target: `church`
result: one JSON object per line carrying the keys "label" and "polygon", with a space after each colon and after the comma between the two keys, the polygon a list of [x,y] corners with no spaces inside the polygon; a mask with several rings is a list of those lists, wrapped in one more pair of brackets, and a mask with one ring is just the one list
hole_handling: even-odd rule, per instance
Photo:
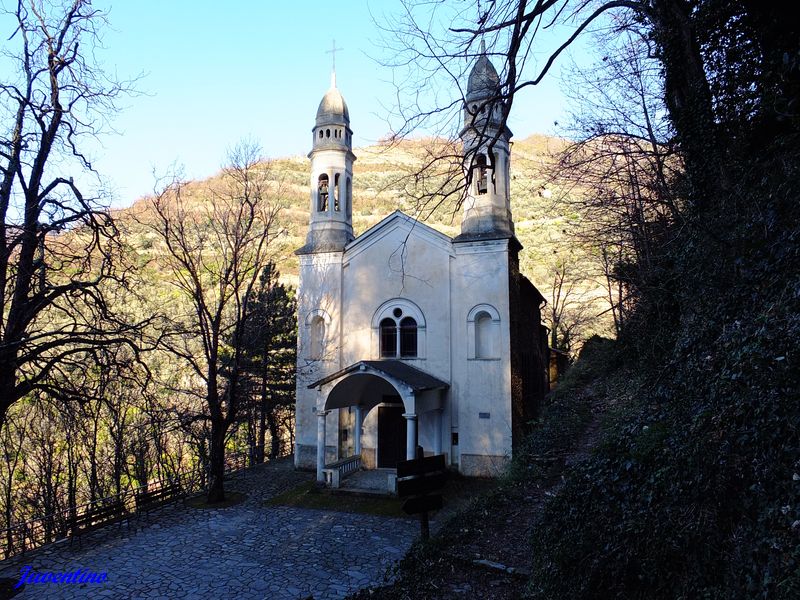
{"label": "church", "polygon": [[510,131],[502,122],[503,109],[497,72],[483,50],[469,76],[461,131],[467,187],[461,231],[454,239],[397,210],[356,238],[352,229],[354,155],[349,110],[334,77],[317,110],[310,161],[310,223],[305,245],[295,252],[299,256],[298,333],[295,467],[316,470],[318,480],[336,487],[349,472],[362,469],[386,469],[391,490],[393,469],[399,461],[414,457],[418,444],[428,454],[445,454],[449,466],[468,476],[495,476],[503,470],[536,414],[548,387],[547,332],[541,323],[542,294],[519,271],[520,242],[516,239],[510,204]]}

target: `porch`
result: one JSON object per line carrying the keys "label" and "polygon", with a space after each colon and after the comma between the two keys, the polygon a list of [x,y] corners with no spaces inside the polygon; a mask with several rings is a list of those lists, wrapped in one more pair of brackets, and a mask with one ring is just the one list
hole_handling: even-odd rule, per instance
{"label": "porch", "polygon": [[[316,412],[318,419],[316,464],[317,480],[331,487],[343,487],[342,481],[347,477],[349,486],[354,474],[365,468],[385,473],[362,477],[365,487],[381,487],[377,479],[382,479],[384,489],[394,491],[394,468],[398,461],[413,458],[420,440],[420,428],[425,432],[425,445],[437,455],[443,451],[443,412],[448,384],[419,369],[399,360],[361,361],[315,382],[307,387],[317,391]],[[332,420],[338,423],[335,461],[326,460],[326,442],[329,438],[329,413],[336,412]],[[346,444],[341,440],[346,433]]]}

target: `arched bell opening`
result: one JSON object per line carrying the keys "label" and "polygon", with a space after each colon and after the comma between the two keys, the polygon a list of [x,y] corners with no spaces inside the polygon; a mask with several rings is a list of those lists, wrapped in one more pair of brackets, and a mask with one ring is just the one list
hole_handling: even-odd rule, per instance
{"label": "arched bell opening", "polygon": [[329,179],[328,174],[324,173],[318,176],[317,195],[318,200],[317,207],[318,212],[327,212],[329,191]]}

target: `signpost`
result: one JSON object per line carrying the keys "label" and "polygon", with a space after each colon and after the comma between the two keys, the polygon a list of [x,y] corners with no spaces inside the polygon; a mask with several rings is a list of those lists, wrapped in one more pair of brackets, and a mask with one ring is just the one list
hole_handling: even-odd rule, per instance
{"label": "signpost", "polygon": [[399,497],[408,497],[403,506],[403,510],[408,514],[420,514],[421,534],[423,540],[429,540],[429,526],[428,511],[442,509],[442,495],[429,493],[443,488],[447,478],[447,472],[444,454],[425,457],[421,446],[417,446],[417,459],[402,461],[397,464],[397,492]]}

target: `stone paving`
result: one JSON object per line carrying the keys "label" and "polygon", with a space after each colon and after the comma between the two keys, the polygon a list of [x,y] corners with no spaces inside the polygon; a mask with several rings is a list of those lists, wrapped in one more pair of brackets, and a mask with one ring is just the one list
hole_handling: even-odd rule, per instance
{"label": "stone paving", "polygon": [[226,489],[248,493],[247,501],[224,509],[195,509],[179,503],[152,514],[140,527],[135,520],[128,526],[112,526],[83,537],[82,543],[61,542],[0,563],[0,577],[19,577],[22,567],[31,566],[34,572],[64,573],[80,569],[108,575],[105,584],[30,583],[14,600],[98,598],[163,600],[180,598],[205,599],[306,599],[323,600],[341,598],[361,588],[383,582],[391,566],[403,556],[418,533],[417,521],[359,514],[280,507],[263,507],[264,500],[312,478],[310,474],[293,471],[289,458],[250,469],[247,474],[226,484]]}

